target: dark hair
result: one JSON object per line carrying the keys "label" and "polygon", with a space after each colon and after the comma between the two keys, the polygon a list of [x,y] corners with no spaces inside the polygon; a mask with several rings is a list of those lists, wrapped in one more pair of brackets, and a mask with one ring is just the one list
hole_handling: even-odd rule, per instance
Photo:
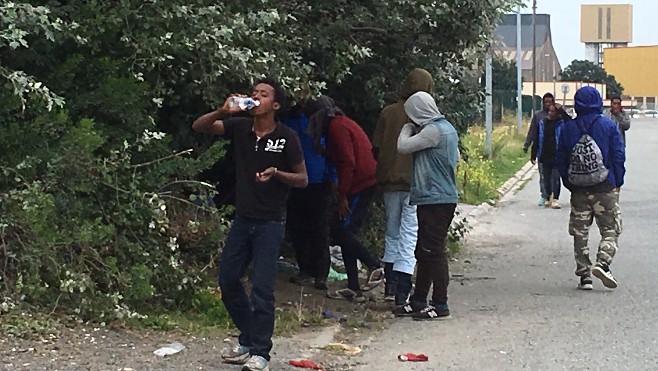
{"label": "dark hair", "polygon": [[547,94],[546,92],[542,98],[542,100],[545,100],[546,98],[550,98],[554,100],[555,100],[555,98],[553,94],[549,92],[547,92]]}
{"label": "dark hair", "polygon": [[618,100],[621,104],[622,98],[619,96],[612,96],[610,99],[611,103],[612,102],[616,100]]}
{"label": "dark hair", "polygon": [[264,84],[268,85],[272,87],[274,91],[274,101],[278,103],[283,107],[285,106],[286,102],[286,94],[284,89],[280,83],[276,80],[272,78],[265,77],[265,78],[260,79],[253,85]]}

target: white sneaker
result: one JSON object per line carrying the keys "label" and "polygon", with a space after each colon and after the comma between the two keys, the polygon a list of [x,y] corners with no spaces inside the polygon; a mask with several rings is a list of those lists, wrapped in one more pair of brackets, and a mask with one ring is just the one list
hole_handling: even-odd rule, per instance
{"label": "white sneaker", "polygon": [[592,274],[596,277],[600,279],[605,287],[612,289],[617,288],[618,284],[609,269],[607,265],[599,263],[592,270]]}
{"label": "white sneaker", "polygon": [[252,355],[242,368],[242,371],[269,371],[268,361],[264,358],[260,356]]}
{"label": "white sneaker", "polygon": [[562,208],[558,201],[556,200],[552,200],[550,203],[550,208],[555,209],[560,209]]}

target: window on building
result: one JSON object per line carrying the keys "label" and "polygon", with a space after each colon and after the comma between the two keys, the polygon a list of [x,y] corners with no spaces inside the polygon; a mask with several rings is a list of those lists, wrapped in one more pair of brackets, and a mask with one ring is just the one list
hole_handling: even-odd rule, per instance
{"label": "window on building", "polygon": [[644,105],[644,97],[635,97],[634,100],[634,106],[639,109],[643,109]]}
{"label": "window on building", "polygon": [[654,97],[646,97],[645,100],[646,109],[649,110],[655,110],[656,108],[656,98]]}

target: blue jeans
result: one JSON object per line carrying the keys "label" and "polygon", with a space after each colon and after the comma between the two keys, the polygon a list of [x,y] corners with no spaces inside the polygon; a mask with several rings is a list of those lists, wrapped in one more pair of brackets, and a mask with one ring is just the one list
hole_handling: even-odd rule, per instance
{"label": "blue jeans", "polygon": [[[275,318],[275,306],[274,289],[277,269],[276,265],[285,231],[285,222],[279,221],[271,221],[251,219],[238,216],[234,221],[225,244],[220,264],[219,281],[223,301],[231,318],[240,332],[239,340],[240,344],[249,347],[251,354],[261,356],[269,361]],[[241,280],[245,274],[250,263],[252,263],[252,273],[251,280],[252,286],[251,297],[247,296]]]}
{"label": "blue jeans", "polygon": [[538,166],[539,177],[540,189],[541,197],[546,200],[548,200],[550,196],[547,192],[545,187],[544,178],[543,164],[541,162],[537,162]]}
{"label": "blue jeans", "polygon": [[554,200],[559,200],[561,188],[561,182],[559,173],[557,168],[552,164],[544,163],[541,168],[543,185],[544,185],[543,190],[548,200],[552,193]]}
{"label": "blue jeans", "polygon": [[410,197],[410,192],[386,192],[384,195],[384,202],[386,214],[385,253],[382,262],[393,264],[393,271],[409,274],[413,274],[416,263],[414,254],[417,240],[418,222],[416,211],[416,206],[410,205],[409,201]]}

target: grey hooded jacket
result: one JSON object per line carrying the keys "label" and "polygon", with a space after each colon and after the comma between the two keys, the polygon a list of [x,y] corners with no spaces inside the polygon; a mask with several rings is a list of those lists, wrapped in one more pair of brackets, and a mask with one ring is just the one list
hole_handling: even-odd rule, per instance
{"label": "grey hooded jacket", "polygon": [[414,168],[412,178],[410,201],[412,205],[442,204],[456,204],[458,200],[458,194],[456,182],[456,168],[459,160],[458,135],[452,124],[440,113],[431,95],[424,92],[418,92],[410,97],[403,106],[408,116],[416,125],[409,123],[404,126],[398,139],[398,151],[404,154],[413,153]]}

